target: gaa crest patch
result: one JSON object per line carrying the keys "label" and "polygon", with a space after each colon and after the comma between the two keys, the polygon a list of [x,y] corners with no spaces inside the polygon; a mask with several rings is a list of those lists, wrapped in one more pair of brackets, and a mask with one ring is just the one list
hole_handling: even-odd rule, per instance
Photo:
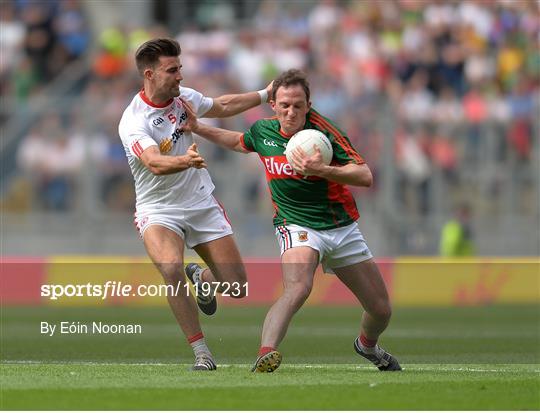
{"label": "gaa crest patch", "polygon": [[304,242],[308,241],[308,232],[306,231],[299,231],[298,234],[298,241],[300,242]]}
{"label": "gaa crest patch", "polygon": [[166,138],[162,140],[159,145],[160,152],[163,154],[170,152],[173,146],[173,143],[171,139],[170,138]]}

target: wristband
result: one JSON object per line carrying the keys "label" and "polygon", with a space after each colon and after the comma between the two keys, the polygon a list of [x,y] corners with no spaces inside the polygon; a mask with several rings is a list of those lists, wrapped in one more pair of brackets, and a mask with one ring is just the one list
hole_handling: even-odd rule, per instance
{"label": "wristband", "polygon": [[261,101],[261,103],[265,103],[267,101],[268,97],[268,93],[266,89],[262,89],[257,92],[259,94]]}

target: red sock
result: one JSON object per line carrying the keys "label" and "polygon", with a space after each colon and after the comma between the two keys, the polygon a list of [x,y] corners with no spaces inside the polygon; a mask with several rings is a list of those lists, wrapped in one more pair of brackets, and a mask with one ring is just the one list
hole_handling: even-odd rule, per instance
{"label": "red sock", "polygon": [[377,343],[377,339],[369,339],[362,334],[361,334],[359,339],[360,339],[361,344],[365,347],[375,347],[375,346]]}
{"label": "red sock", "polygon": [[200,332],[192,336],[187,338],[189,344],[191,344],[203,338],[204,338],[204,336],[202,332]]}
{"label": "red sock", "polygon": [[258,356],[261,356],[275,350],[275,348],[271,347],[261,347],[259,351]]}

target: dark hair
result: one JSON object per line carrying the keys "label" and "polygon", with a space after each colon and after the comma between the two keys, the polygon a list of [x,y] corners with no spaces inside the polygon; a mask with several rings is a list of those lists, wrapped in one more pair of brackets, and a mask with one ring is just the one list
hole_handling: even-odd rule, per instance
{"label": "dark hair", "polygon": [[137,50],[135,56],[136,65],[141,76],[146,68],[155,66],[161,56],[174,57],[181,55],[181,49],[179,44],[176,40],[167,38],[159,38],[150,40],[142,44]]}
{"label": "dark hair", "polygon": [[277,90],[281,87],[288,87],[292,85],[300,85],[304,90],[306,97],[306,99],[309,103],[310,97],[310,87],[305,73],[297,69],[290,69],[281,74],[273,81],[273,85],[271,95],[271,99],[275,101],[276,97]]}

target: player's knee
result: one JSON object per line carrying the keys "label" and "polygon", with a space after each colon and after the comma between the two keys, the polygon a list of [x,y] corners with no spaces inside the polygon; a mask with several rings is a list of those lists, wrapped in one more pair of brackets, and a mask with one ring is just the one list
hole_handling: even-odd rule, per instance
{"label": "player's knee", "polygon": [[164,262],[156,264],[166,284],[174,284],[180,281],[184,281],[183,261],[180,259],[170,259],[168,260],[164,260]]}
{"label": "player's knee", "polygon": [[242,286],[247,283],[247,277],[245,269],[242,264],[237,264],[233,265],[222,265],[217,268],[212,270],[214,277],[218,280],[232,284],[232,283],[239,284]]}
{"label": "player's knee", "polygon": [[296,310],[300,308],[308,298],[310,294],[312,289],[312,285],[310,284],[295,283],[294,285],[288,286],[285,287],[285,292],[288,296],[291,302],[291,304]]}
{"label": "player's knee", "polygon": [[377,303],[373,307],[370,313],[371,313],[372,317],[376,318],[378,320],[382,321],[387,322],[390,320],[392,313],[392,309],[389,302],[386,300],[381,300],[381,301]]}

